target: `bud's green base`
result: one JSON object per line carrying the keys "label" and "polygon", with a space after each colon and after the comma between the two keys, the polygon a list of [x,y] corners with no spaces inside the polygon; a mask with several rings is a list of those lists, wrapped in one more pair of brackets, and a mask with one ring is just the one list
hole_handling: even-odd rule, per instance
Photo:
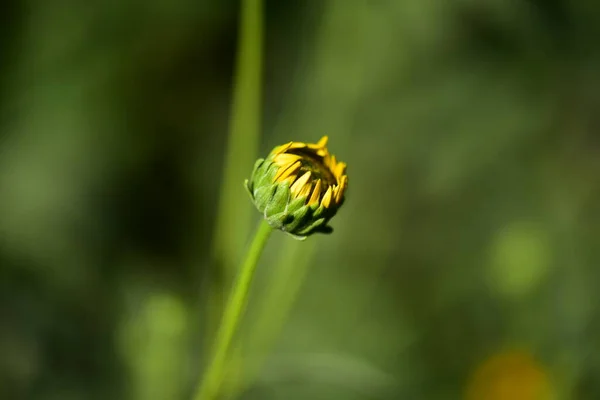
{"label": "bud's green base", "polygon": [[296,198],[291,194],[289,182],[273,182],[279,166],[268,160],[260,159],[255,163],[251,178],[245,181],[245,186],[255,206],[263,215],[265,219],[271,227],[287,233],[298,240],[304,240],[308,236],[314,233],[330,233],[334,230],[326,224],[336,213],[338,207],[325,208],[322,204],[313,204],[309,206],[307,196]]}

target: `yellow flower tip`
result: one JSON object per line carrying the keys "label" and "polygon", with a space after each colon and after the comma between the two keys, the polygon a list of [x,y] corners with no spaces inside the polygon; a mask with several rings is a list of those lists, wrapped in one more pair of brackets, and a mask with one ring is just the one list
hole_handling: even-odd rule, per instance
{"label": "yellow flower tip", "polygon": [[347,175],[343,175],[340,180],[340,183],[341,191],[345,191],[347,187],[348,182],[348,178]]}
{"label": "yellow flower tip", "polygon": [[290,185],[291,185],[295,182],[298,177],[298,175],[297,174],[293,174],[279,182],[283,183],[287,183]]}
{"label": "yellow flower tip", "polygon": [[288,142],[288,143],[276,147],[272,150],[272,154],[275,155],[282,153],[289,149],[293,144],[295,142]]}
{"label": "yellow flower tip", "polygon": [[307,197],[309,196],[312,188],[312,186],[310,183],[306,183],[300,190],[297,195],[298,198]]}
{"label": "yellow flower tip", "polygon": [[327,136],[323,136],[316,144],[306,144],[305,146],[310,149],[314,151],[318,156],[323,158],[326,159],[329,155],[328,149],[327,149],[326,145],[328,141],[328,137]]}
{"label": "yellow flower tip", "polygon": [[347,176],[343,176],[341,181],[339,185],[336,189],[337,189],[335,195],[335,203],[340,204],[343,198],[343,196],[345,192],[347,184]]}
{"label": "yellow flower tip", "polygon": [[321,205],[326,208],[329,208],[331,204],[332,196],[332,188],[333,187],[329,186],[321,202]]}
{"label": "yellow flower tip", "polygon": [[326,135],[325,135],[318,141],[317,146],[321,148],[325,148],[327,144],[328,140],[328,136]]}
{"label": "yellow flower tip", "polygon": [[301,159],[301,157],[297,155],[285,153],[279,153],[281,154],[277,154],[274,158],[273,161],[281,167],[291,164]]}
{"label": "yellow flower tip", "polygon": [[296,162],[280,167],[276,174],[275,173],[274,181],[279,181],[281,182],[285,180],[293,174],[300,168],[302,164],[301,161],[296,161]]}
{"label": "yellow flower tip", "polygon": [[301,191],[303,188],[308,182],[311,176],[311,173],[309,170],[294,182],[290,188],[290,192],[297,197],[302,197],[299,195]]}
{"label": "yellow flower tip", "polygon": [[311,146],[307,144],[302,142],[292,142],[288,149],[300,149],[308,147],[310,147]]}
{"label": "yellow flower tip", "polygon": [[313,192],[308,202],[308,205],[318,204],[319,202],[321,191],[322,186],[321,185],[321,179],[317,179]]}
{"label": "yellow flower tip", "polygon": [[340,180],[345,177],[346,177],[347,180],[347,176],[345,176],[345,173],[347,165],[345,163],[341,162],[334,167],[334,174],[336,177],[336,178]]}
{"label": "yellow flower tip", "polygon": [[325,162],[332,171],[335,171],[336,166],[338,163],[336,158],[335,155],[329,155],[325,161]]}
{"label": "yellow flower tip", "polygon": [[347,186],[346,163],[338,162],[335,155],[330,154],[326,146],[328,142],[328,136],[324,136],[316,143],[291,142],[275,148],[272,154],[272,160],[279,168],[273,178],[273,182],[289,182],[292,195],[296,198],[307,197],[307,205],[321,205],[326,208],[341,204]]}

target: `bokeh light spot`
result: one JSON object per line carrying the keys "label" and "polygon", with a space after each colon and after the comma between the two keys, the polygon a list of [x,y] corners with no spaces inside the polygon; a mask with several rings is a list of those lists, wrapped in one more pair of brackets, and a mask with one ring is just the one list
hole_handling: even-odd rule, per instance
{"label": "bokeh light spot", "polygon": [[551,251],[548,233],[538,225],[522,222],[517,222],[509,225],[499,231],[492,245],[490,262],[488,272],[489,283],[492,289],[508,297],[519,297],[530,292],[542,282],[548,270]]}

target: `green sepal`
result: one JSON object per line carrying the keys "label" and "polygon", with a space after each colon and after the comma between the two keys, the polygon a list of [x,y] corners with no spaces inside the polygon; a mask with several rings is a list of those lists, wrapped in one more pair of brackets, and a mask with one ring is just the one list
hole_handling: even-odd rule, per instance
{"label": "green sepal", "polygon": [[258,170],[263,164],[265,160],[263,159],[258,159],[255,163],[252,172],[250,181],[245,181],[248,182],[247,186],[250,192],[252,192],[253,187],[253,183],[255,179]]}
{"label": "green sepal", "polygon": [[265,219],[270,226],[275,229],[278,229],[283,230],[283,227],[287,220],[288,221],[290,217],[287,213],[283,212],[268,216],[265,216]]}
{"label": "green sepal", "polygon": [[289,232],[283,232],[294,239],[299,241],[303,241],[306,240],[307,236],[305,236],[293,234]]}
{"label": "green sepal", "polygon": [[298,231],[298,234],[303,235],[307,235],[311,233],[318,227],[326,222],[324,217],[316,220],[304,227]]}
{"label": "green sepal", "polygon": [[251,185],[249,180],[247,178],[244,182],[244,185],[243,185],[247,193],[250,197],[253,202],[254,202],[254,197],[252,191]]}
{"label": "green sepal", "polygon": [[277,188],[277,185],[272,185],[268,186],[264,186],[260,187],[254,190],[254,202],[256,206],[260,212],[265,212],[266,208],[269,204]]}
{"label": "green sepal", "polygon": [[254,175],[253,179],[255,187],[260,187],[269,185],[273,184],[273,179],[278,169],[277,165],[269,161],[264,161],[257,170],[255,175]]}
{"label": "green sepal", "polygon": [[288,205],[290,201],[291,195],[289,188],[289,183],[286,182],[281,184],[275,185],[275,191],[273,195],[269,200],[264,210],[265,216],[273,215],[279,213],[288,213]]}
{"label": "green sepal", "polygon": [[295,211],[291,215],[291,221],[284,226],[284,231],[289,232],[296,232],[300,228],[310,221],[310,209],[308,206],[304,206]]}
{"label": "green sepal", "polygon": [[310,230],[311,235],[313,233],[330,234],[333,232],[333,228],[331,226],[327,225],[316,226],[311,232]]}
{"label": "green sepal", "polygon": [[313,214],[314,218],[317,219],[321,218],[326,211],[327,209],[321,205],[319,205]]}
{"label": "green sepal", "polygon": [[306,201],[304,197],[302,198],[293,199],[288,206],[288,212],[292,213],[296,212],[299,208],[305,207],[305,203]]}

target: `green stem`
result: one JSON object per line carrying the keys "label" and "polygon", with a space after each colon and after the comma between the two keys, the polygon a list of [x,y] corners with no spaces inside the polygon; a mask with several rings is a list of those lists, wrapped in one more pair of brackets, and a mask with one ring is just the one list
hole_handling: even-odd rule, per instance
{"label": "green stem", "polygon": [[222,382],[225,363],[230,346],[246,306],[249,290],[259,258],[273,229],[263,219],[258,228],[241,269],[237,275],[237,278],[232,289],[217,333],[213,356],[202,380],[194,397],[195,400],[214,400],[218,394]]}
{"label": "green stem", "polygon": [[254,354],[246,360],[240,360],[238,364],[234,364],[230,368],[244,370],[240,378],[227,386],[229,398],[235,398],[243,392],[253,384],[261,370],[269,352],[281,331],[308,272],[310,265],[310,260],[314,254],[315,248],[314,242],[309,240],[305,242],[287,241],[281,254],[278,266],[269,276],[270,278],[265,290],[261,292],[256,305],[257,314],[247,333],[245,332],[241,346],[251,350]]}

